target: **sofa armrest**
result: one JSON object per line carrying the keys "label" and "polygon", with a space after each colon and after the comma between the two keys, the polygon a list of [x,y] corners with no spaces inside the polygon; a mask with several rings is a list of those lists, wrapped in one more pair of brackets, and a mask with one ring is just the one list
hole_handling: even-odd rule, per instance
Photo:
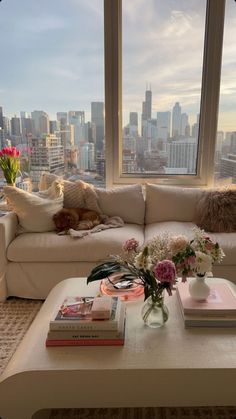
{"label": "sofa armrest", "polygon": [[6,267],[8,262],[6,254],[7,249],[12,240],[15,238],[17,229],[18,222],[18,218],[14,212],[10,212],[10,213],[0,218],[0,300],[4,300],[6,297],[6,283],[5,279]]}

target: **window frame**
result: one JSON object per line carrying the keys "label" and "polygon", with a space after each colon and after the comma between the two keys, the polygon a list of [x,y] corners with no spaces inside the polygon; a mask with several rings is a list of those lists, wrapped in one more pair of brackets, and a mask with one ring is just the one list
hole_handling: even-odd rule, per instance
{"label": "window frame", "polygon": [[191,186],[212,186],[214,179],[214,159],[217,135],[218,114],[220,91],[221,65],[222,58],[225,6],[225,0],[207,0],[203,59],[200,110],[199,133],[197,160],[197,175],[151,175],[122,174],[122,167],[122,0],[104,0],[104,49],[105,71],[105,122],[106,156],[106,181],[107,187],[118,185],[136,183],[152,183]]}

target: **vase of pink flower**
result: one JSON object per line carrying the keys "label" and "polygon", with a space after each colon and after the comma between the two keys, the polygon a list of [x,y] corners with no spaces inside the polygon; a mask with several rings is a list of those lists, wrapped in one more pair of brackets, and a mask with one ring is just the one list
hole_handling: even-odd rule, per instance
{"label": "vase of pink flower", "polygon": [[[123,243],[123,255],[112,256],[113,260],[104,263],[93,269],[87,279],[87,283],[96,280],[105,278],[119,272],[121,275],[118,281],[123,282],[131,281],[140,284],[144,287],[144,296],[145,302],[141,314],[145,324],[150,327],[161,327],[168,319],[168,310],[164,303],[165,291],[168,295],[172,295],[172,291],[176,278],[176,273],[175,264],[171,260],[162,258],[162,261],[157,258],[151,243],[141,247],[136,239],[132,238]],[[160,247],[163,247],[166,240],[160,237]],[[163,255],[167,253],[164,248],[162,248]]]}
{"label": "vase of pink flower", "polygon": [[16,178],[20,170],[20,151],[15,148],[17,147],[4,147],[0,152],[0,168],[2,169],[7,185],[11,186],[15,186]]}

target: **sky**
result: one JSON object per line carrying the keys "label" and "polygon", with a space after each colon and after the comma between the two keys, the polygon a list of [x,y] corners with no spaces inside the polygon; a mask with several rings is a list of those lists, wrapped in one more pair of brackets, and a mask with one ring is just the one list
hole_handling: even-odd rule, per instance
{"label": "sky", "polygon": [[[104,101],[103,0],[31,0],[2,0],[0,4],[0,46],[1,54],[0,77],[0,105],[7,116],[19,115],[19,111],[45,110],[53,120],[57,111],[86,110],[86,120],[90,120],[90,102],[95,101]],[[153,117],[159,111],[171,110],[176,101],[180,102],[183,111],[189,114],[191,124],[196,121],[196,116],[199,111],[206,0],[123,0],[123,116],[124,124],[128,122],[129,112],[134,111],[141,113],[141,107],[147,83],[151,86],[153,97]],[[236,1],[226,0],[226,18],[219,120],[219,130],[228,131],[236,130]]]}

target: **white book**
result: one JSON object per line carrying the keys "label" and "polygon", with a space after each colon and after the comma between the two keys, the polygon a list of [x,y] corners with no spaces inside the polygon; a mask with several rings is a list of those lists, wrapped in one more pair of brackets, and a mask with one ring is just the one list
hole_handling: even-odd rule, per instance
{"label": "white book", "polygon": [[112,307],[111,318],[108,320],[92,320],[91,309],[92,303],[90,307],[89,302],[93,300],[94,297],[67,297],[60,306],[72,306],[74,300],[74,304],[80,304],[82,300],[86,300],[88,309],[87,312],[82,315],[78,314],[79,315],[66,316],[61,314],[61,308],[57,308],[56,312],[51,320],[49,324],[49,330],[79,330],[83,331],[90,330],[118,330],[121,308],[124,305],[118,297],[112,297]]}

